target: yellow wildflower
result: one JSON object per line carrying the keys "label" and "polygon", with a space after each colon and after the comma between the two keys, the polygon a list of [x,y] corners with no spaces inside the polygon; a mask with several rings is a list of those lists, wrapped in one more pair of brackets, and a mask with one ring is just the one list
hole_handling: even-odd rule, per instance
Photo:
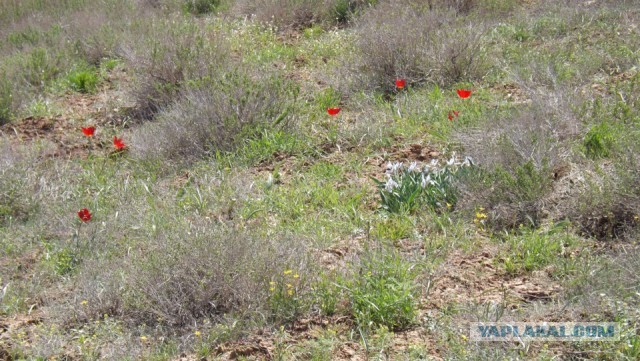
{"label": "yellow wildflower", "polygon": [[284,271],[284,275],[288,275],[292,273],[293,271],[289,269]]}
{"label": "yellow wildflower", "polygon": [[290,288],[287,292],[289,296],[292,296],[294,291],[291,289]]}
{"label": "yellow wildflower", "polygon": [[81,303],[83,305],[87,305],[88,303],[88,301],[86,300],[82,300]]}
{"label": "yellow wildflower", "polygon": [[200,337],[201,336],[201,332],[198,330],[197,329],[194,333],[196,337]]}
{"label": "yellow wildflower", "polygon": [[297,278],[295,279],[299,278],[299,273],[298,275],[297,273],[293,275],[293,278]]}

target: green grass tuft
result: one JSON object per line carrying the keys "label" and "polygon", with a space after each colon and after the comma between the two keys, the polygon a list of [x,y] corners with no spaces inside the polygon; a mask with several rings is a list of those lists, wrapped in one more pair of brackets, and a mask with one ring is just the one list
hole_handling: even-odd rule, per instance
{"label": "green grass tuft", "polygon": [[384,326],[392,330],[400,330],[405,329],[414,323],[417,310],[417,300],[418,290],[415,282],[416,272],[415,265],[408,262],[392,251],[380,251],[364,255],[353,281],[349,282],[347,286],[353,315],[357,322],[359,328],[365,331],[373,330],[380,326]]}
{"label": "green grass tuft", "polygon": [[93,93],[97,89],[97,85],[99,81],[99,77],[95,70],[83,68],[79,68],[68,73],[66,79],[69,84],[70,88],[78,92],[83,93]]}

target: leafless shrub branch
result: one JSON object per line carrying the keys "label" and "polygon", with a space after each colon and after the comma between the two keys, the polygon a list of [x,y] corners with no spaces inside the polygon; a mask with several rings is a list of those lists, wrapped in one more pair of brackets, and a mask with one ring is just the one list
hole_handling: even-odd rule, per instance
{"label": "leafless shrub branch", "polygon": [[251,79],[245,74],[228,74],[218,80],[195,88],[187,89],[181,93],[181,99],[159,115],[157,122],[147,124],[136,133],[136,149],[142,156],[153,155],[175,160],[191,160],[220,151],[232,150],[244,137],[251,136],[265,127],[274,126],[286,126],[283,122],[288,101],[287,86],[276,78],[268,76],[258,79]]}
{"label": "leafless shrub branch", "polygon": [[357,22],[357,48],[360,54],[356,59],[355,64],[349,64],[359,75],[360,86],[371,89],[379,89],[387,92],[393,90],[393,80],[397,78],[405,78],[412,83],[434,83],[446,86],[461,81],[473,81],[482,78],[487,68],[481,48],[482,24],[463,24],[457,16],[455,11],[446,7],[430,7],[420,2],[406,0],[398,2],[384,2],[364,14]]}

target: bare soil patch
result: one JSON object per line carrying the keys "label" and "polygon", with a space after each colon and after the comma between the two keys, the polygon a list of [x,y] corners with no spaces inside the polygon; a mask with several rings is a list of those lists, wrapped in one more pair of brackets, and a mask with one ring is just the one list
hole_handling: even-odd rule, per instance
{"label": "bare soil patch", "polygon": [[470,254],[465,254],[460,251],[454,251],[440,267],[433,274],[434,282],[428,294],[425,306],[426,309],[442,309],[449,303],[465,304],[470,302],[485,303],[501,303],[514,308],[523,302],[546,300],[550,299],[561,290],[560,285],[542,271],[520,276],[512,277],[507,274],[496,265],[494,260],[497,256],[497,247],[486,247],[483,251]]}
{"label": "bare soil patch", "polygon": [[405,162],[429,162],[434,159],[439,159],[441,155],[439,151],[432,147],[416,143],[408,146],[392,146],[388,151],[390,154],[389,159],[392,161]]}
{"label": "bare soil patch", "polygon": [[512,83],[507,83],[503,84],[496,84],[489,89],[501,95],[503,99],[504,99],[515,104],[528,104],[531,100],[527,95],[525,90],[520,87],[516,84]]}
{"label": "bare soil patch", "polygon": [[[116,85],[127,77],[123,71],[110,73],[101,89],[95,94],[68,93],[55,100],[62,112],[51,116],[31,116],[0,126],[0,136],[5,136],[15,143],[28,143],[36,141],[44,141],[52,146],[43,155],[47,157],[85,158],[89,154],[109,146],[111,138],[102,136],[103,129],[117,125],[123,125],[124,121],[119,110],[126,108],[124,92]],[[87,139],[81,132],[82,126],[97,126],[95,139]]]}

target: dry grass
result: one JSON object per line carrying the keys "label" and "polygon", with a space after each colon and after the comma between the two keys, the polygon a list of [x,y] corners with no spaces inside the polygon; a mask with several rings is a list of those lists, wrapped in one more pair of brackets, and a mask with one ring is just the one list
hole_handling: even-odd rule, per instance
{"label": "dry grass", "polygon": [[0,33],[3,40],[0,44],[0,54],[3,58],[0,68],[0,72],[7,75],[0,83],[0,122],[6,122],[8,118],[19,117],[29,115],[27,107],[33,98],[48,97],[53,89],[60,91],[59,80],[73,68],[89,65],[98,65],[107,58],[116,56],[123,29],[134,21],[137,11],[133,1],[119,0],[111,2],[90,3],[80,0],[70,1],[28,1],[20,2],[10,1],[3,5],[3,24],[0,28]]}
{"label": "dry grass", "polygon": [[29,173],[25,168],[34,160],[24,149],[20,149],[10,142],[0,138],[0,227],[15,222],[26,222],[37,210],[38,204],[35,200],[35,196],[29,189],[31,188],[33,179],[29,177]]}
{"label": "dry grass", "polygon": [[404,78],[412,84],[429,83],[448,86],[460,81],[473,81],[481,79],[487,69],[481,45],[482,24],[470,23],[469,19],[459,18],[453,10],[436,7],[432,9],[420,2],[412,1],[384,2],[362,16],[357,23],[357,47],[359,54],[355,63],[350,65],[359,75],[360,87],[388,92],[392,91],[395,78]]}
{"label": "dry grass", "polygon": [[524,224],[538,225],[545,216],[545,207],[546,197],[553,188],[554,174],[564,167],[571,157],[572,144],[578,136],[579,122],[576,116],[569,111],[567,106],[570,96],[561,92],[551,92],[544,96],[540,95],[533,96],[532,104],[513,115],[497,122],[483,123],[476,130],[466,130],[458,135],[465,152],[475,160],[485,174],[472,177],[467,181],[467,196],[463,198],[463,208],[476,208],[481,206],[491,211],[490,223],[494,229],[508,229]]}
{"label": "dry grass", "polygon": [[[612,157],[616,159],[616,166],[612,167],[606,164],[592,166],[589,172],[584,172],[586,186],[582,187],[580,192],[576,191],[572,192],[572,197],[566,200],[562,206],[563,212],[579,227],[582,234],[599,240],[633,240],[637,238],[637,231],[640,224],[638,217],[640,213],[640,193],[636,184],[640,178],[638,171],[640,164],[640,160],[638,156],[638,147],[628,138],[623,141],[624,146],[617,150],[617,154]],[[629,135],[637,134],[636,130],[629,132]]]}
{"label": "dry grass", "polygon": [[157,18],[153,21],[142,24],[143,28],[139,31],[146,35],[142,37],[137,34],[129,34],[129,39],[120,51],[133,69],[137,81],[133,93],[136,104],[131,113],[134,118],[146,120],[150,119],[163,108],[170,105],[177,96],[181,87],[185,82],[210,77],[215,77],[228,66],[228,46],[224,39],[215,32],[199,26],[182,18],[167,19]]}
{"label": "dry grass", "polygon": [[[424,359],[428,354],[453,359],[568,357],[579,355],[635,358],[625,345],[545,348],[534,345],[524,349],[477,346],[463,338],[459,303],[486,291],[486,279],[497,296],[499,283],[527,289],[508,301],[513,317],[540,319],[553,317],[623,319],[637,325],[637,256],[616,254],[601,268],[600,243],[586,238],[611,241],[610,247],[630,250],[640,228],[638,81],[637,73],[638,13],[629,1],[575,2],[496,0],[417,1],[285,0],[233,1],[119,0],[0,1],[0,83],[0,122],[19,119],[54,120],[54,129],[20,124],[0,141],[0,305],[4,333],[0,347],[10,349],[15,359],[160,359],[225,357],[239,344],[263,345],[272,359],[284,359],[309,336],[323,358],[352,357]],[[434,212],[424,207],[407,214],[390,215],[380,211],[372,178],[383,179],[387,161],[417,162],[419,168],[434,159],[445,162],[453,150],[472,157],[479,166],[462,177],[460,202]],[[77,93],[66,85],[72,69],[89,69],[102,78],[94,94]],[[553,290],[562,285],[589,301],[610,294],[609,304],[571,303]],[[49,150],[68,141],[78,151],[65,158]],[[111,136],[124,136],[128,151],[113,152]],[[53,103],[63,114],[38,113],[38,103]],[[79,126],[97,125],[96,138],[83,138]],[[86,207],[94,214],[90,222],[82,224],[75,212]],[[231,16],[248,14],[285,32]],[[563,220],[557,239],[542,226]],[[471,87],[471,99],[458,99],[455,88]],[[407,90],[393,90],[395,78],[407,78]],[[107,99],[130,92],[132,103]],[[474,291],[454,294],[461,281]],[[327,107],[341,106],[338,116],[327,116]],[[487,65],[489,55],[501,69]],[[396,334],[370,325],[389,326]],[[456,269],[439,273],[439,265]],[[232,346],[223,342],[245,338]]]}
{"label": "dry grass", "polygon": [[[583,273],[581,281],[568,289],[567,295],[569,299],[578,300],[579,305],[586,314],[601,315],[614,311],[619,306],[637,311],[640,304],[640,297],[637,293],[640,289],[640,258],[637,254],[637,246],[629,248],[626,252],[608,255],[597,265],[591,265],[595,270]],[[619,300],[617,307],[612,300]],[[597,277],[592,276],[597,273]]]}
{"label": "dry grass", "polygon": [[463,130],[457,136],[467,153],[475,159],[479,164],[494,165],[500,165],[509,169],[531,160],[538,170],[545,166],[552,168],[562,164],[570,157],[571,145],[580,135],[580,121],[570,108],[571,101],[578,95],[567,89],[560,89],[555,91],[548,90],[543,93],[530,93],[531,103],[504,118],[497,121],[493,119],[488,119],[476,128]]}
{"label": "dry grass", "polygon": [[177,101],[157,116],[157,122],[147,124],[136,133],[134,140],[136,150],[142,157],[155,156],[176,161],[184,160],[188,161],[216,154],[216,152],[231,150],[238,146],[241,142],[259,135],[263,129],[286,126],[286,112],[291,100],[287,84],[275,76],[266,75],[256,79],[249,78],[247,74],[238,72],[228,74],[190,89],[184,90]]}
{"label": "dry grass", "polygon": [[[74,305],[63,313],[73,312],[76,322],[102,318],[104,314],[116,317],[133,325],[167,325],[173,327],[184,328],[204,318],[220,319],[226,314],[251,314],[257,312],[268,314],[267,299],[269,295],[269,282],[277,278],[284,270],[293,269],[302,274],[309,274],[310,268],[307,251],[304,244],[288,236],[276,235],[267,239],[246,231],[240,232],[222,227],[213,221],[191,226],[191,235],[176,238],[177,232],[157,237],[118,262],[96,259],[84,265],[76,293],[77,297],[88,301],[87,306],[79,309]],[[109,272],[100,271],[108,265]]]}
{"label": "dry grass", "polygon": [[354,15],[367,8],[377,1],[371,0],[239,0],[234,3],[232,13],[252,17],[260,22],[269,23],[275,26],[280,30],[300,30],[315,25],[329,26],[336,24],[344,24],[351,20]]}

